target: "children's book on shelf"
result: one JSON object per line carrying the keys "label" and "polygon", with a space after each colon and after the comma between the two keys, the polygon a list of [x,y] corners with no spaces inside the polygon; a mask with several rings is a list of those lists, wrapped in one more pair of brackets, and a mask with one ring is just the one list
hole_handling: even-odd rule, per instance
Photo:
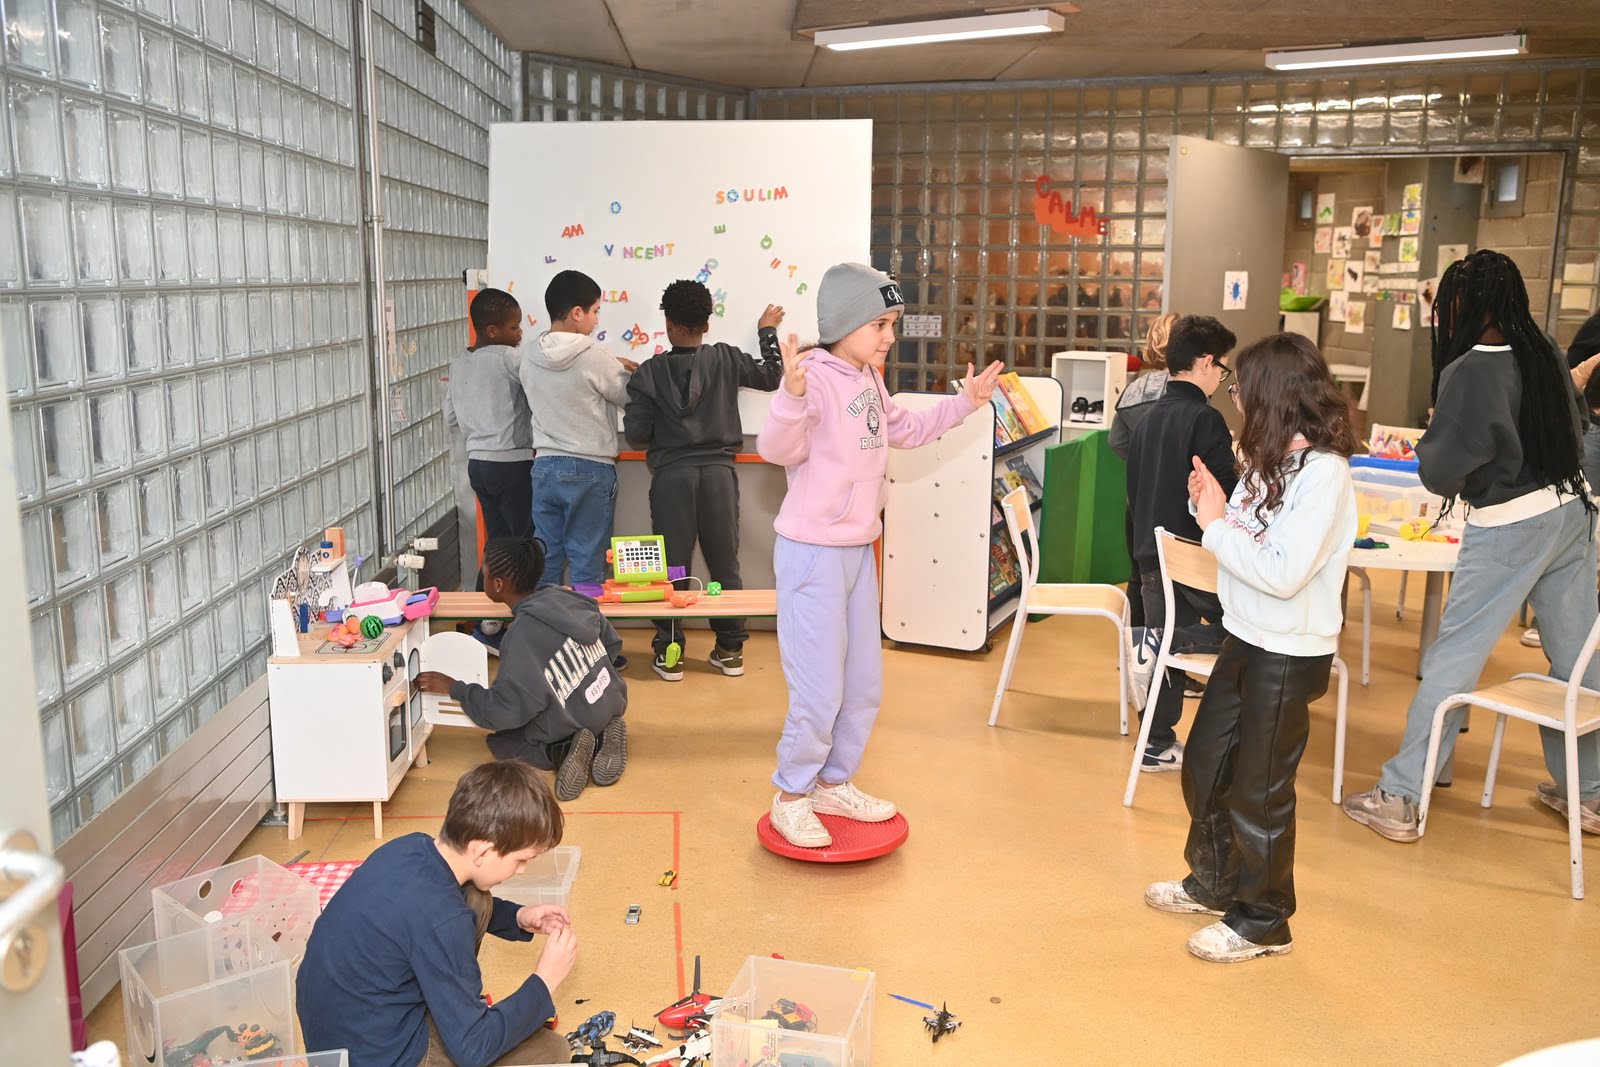
{"label": "children's book on shelf", "polygon": [[1020,574],[1015,553],[1008,539],[996,537],[991,540],[990,588],[991,596],[1000,594],[1020,581]]}
{"label": "children's book on shelf", "polygon": [[1027,489],[1030,502],[1036,503],[1042,500],[1043,492],[1041,482],[1025,456],[1018,455],[1006,458],[1005,463],[1008,471],[1016,475]]}
{"label": "children's book on shelf", "polygon": [[992,524],[998,524],[1002,522],[1004,518],[998,502],[992,502]]}
{"label": "children's book on shelf", "polygon": [[[1001,389],[997,388],[991,396],[990,402],[996,415],[995,423],[994,442],[997,447],[1012,443],[1029,435],[1032,431],[1026,429],[1018,413]],[[951,379],[950,384],[952,392],[959,392],[964,384],[965,379]]]}
{"label": "children's book on shelf", "polygon": [[1041,432],[1050,428],[1050,422],[1035,402],[1030,392],[1015,371],[1000,375],[997,393],[1003,393],[1016,414],[1024,430],[1024,436]]}
{"label": "children's book on shelf", "polygon": [[993,500],[998,504],[1015,486],[1006,480],[1003,472],[994,475],[992,486]]}

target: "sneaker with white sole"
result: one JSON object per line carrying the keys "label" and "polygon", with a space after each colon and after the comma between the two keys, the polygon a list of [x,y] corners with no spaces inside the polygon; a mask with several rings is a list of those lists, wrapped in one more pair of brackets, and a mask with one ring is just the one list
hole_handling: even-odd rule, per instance
{"label": "sneaker with white sole", "polygon": [[775,794],[771,805],[770,818],[771,825],[788,842],[799,847],[810,848],[826,847],[832,843],[831,835],[817,817],[809,796],[792,801],[783,801],[781,792]]}
{"label": "sneaker with white sole", "polygon": [[681,655],[673,655],[670,650],[656,653],[652,662],[652,668],[656,674],[664,680],[671,682],[677,682],[682,680],[684,676]]}
{"label": "sneaker with white sole", "polygon": [[708,660],[712,666],[726,676],[734,677],[742,676],[745,672],[741,650],[728,649],[719,645],[714,648]]}
{"label": "sneaker with white sole", "polygon": [[1182,880],[1153,883],[1146,888],[1144,898],[1147,905],[1157,910],[1178,914],[1203,914],[1222,916],[1224,911],[1209,908],[1190,896],[1184,887]]}
{"label": "sneaker with white sole", "polygon": [[1160,648],[1161,630],[1152,628],[1134,627],[1129,629],[1128,666],[1128,680],[1135,706],[1143,708],[1146,704]]}
{"label": "sneaker with white sole", "polygon": [[849,782],[834,786],[828,786],[818,782],[810,795],[813,809],[816,813],[842,817],[865,823],[876,823],[886,821],[894,817],[897,809],[894,803],[865,793]]}
{"label": "sneaker with white sole", "polygon": [[1189,940],[1187,946],[1190,953],[1203,960],[1220,963],[1235,963],[1260,958],[1288,954],[1292,949],[1292,941],[1279,945],[1260,945],[1246,940],[1222,922],[1216,922],[1195,933]]}
{"label": "sneaker with white sole", "polygon": [[1538,648],[1542,647],[1542,640],[1538,627],[1529,627],[1520,637],[1520,644],[1526,647],[1534,648]]}
{"label": "sneaker with white sole", "polygon": [[600,736],[599,745],[591,766],[591,778],[597,786],[611,786],[619,780],[626,766],[627,756],[627,733],[625,720],[619,716],[608,723]]}
{"label": "sneaker with white sole", "polygon": [[1140,767],[1141,773],[1162,773],[1182,770],[1183,761],[1183,745],[1177,741],[1163,748],[1153,744],[1147,745]]}
{"label": "sneaker with white sole", "polygon": [[[1568,795],[1551,780],[1539,784],[1537,788],[1538,799],[1548,807],[1567,818],[1569,810]],[[1591,834],[1600,834],[1600,798],[1580,801],[1580,827],[1583,832]]]}
{"label": "sneaker with white sole", "polygon": [[587,730],[580,730],[573,738],[570,746],[557,771],[555,779],[555,794],[558,800],[565,802],[576,800],[590,781],[591,768],[596,752],[597,740],[594,734]]}
{"label": "sneaker with white sole", "polygon": [[1344,797],[1341,808],[1348,817],[1390,840],[1403,843],[1415,842],[1419,836],[1419,814],[1417,804],[1409,798],[1389,793],[1375,786],[1371,791]]}

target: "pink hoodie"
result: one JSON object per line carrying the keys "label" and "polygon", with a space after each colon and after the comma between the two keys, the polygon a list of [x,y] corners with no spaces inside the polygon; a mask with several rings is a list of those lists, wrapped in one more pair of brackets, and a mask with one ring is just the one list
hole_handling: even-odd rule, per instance
{"label": "pink hoodie", "polygon": [[786,467],[788,490],[774,525],[777,532],[790,540],[825,546],[857,546],[873,543],[882,533],[881,513],[885,504],[887,455],[885,447],[916,448],[936,439],[975,411],[963,396],[954,394],[932,409],[914,413],[894,404],[876,370],[856,368],[820,347],[808,353],[805,397],[793,397],[782,385],[773,395],[770,412],[758,436],[758,451],[765,460]]}

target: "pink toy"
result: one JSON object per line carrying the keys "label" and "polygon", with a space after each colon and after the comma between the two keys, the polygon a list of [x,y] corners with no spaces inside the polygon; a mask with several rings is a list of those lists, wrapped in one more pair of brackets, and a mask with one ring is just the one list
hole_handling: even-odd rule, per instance
{"label": "pink toy", "polygon": [[407,618],[405,612],[408,598],[412,595],[408,589],[390,590],[385,597],[360,601],[351,605],[346,611],[346,616],[361,618],[376,616],[387,626],[398,625]]}
{"label": "pink toy", "polygon": [[430,587],[411,594],[403,606],[404,619],[413,620],[431,616],[438,604],[439,594],[437,587]]}

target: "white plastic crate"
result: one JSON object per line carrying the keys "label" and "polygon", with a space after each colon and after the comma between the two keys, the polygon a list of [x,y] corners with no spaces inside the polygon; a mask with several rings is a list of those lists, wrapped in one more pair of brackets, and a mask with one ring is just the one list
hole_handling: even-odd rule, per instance
{"label": "white plastic crate", "polygon": [[[712,1023],[713,1064],[791,1064],[795,1067],[859,1067],[870,1064],[875,976],[871,971],[845,969],[751,955],[727,989]],[[789,1029],[767,1015],[787,1013],[789,1023],[801,1022],[815,1029]]]}
{"label": "white plastic crate", "polygon": [[258,854],[151,890],[157,940],[199,929],[218,919],[248,918],[258,933],[277,943],[283,957],[296,966],[302,957],[314,922],[321,913],[318,887]]}
{"label": "white plastic crate", "polygon": [[218,1059],[285,1056],[297,1050],[290,965],[274,942],[248,917],[239,917],[120,951],[119,965],[130,1059],[135,1063],[167,1067],[189,1067],[202,1051]]}
{"label": "white plastic crate", "polygon": [[530,861],[524,871],[496,887],[493,891],[495,896],[524,905],[554,905],[567,906],[577,876],[581,858],[581,846],[559,846]]}

